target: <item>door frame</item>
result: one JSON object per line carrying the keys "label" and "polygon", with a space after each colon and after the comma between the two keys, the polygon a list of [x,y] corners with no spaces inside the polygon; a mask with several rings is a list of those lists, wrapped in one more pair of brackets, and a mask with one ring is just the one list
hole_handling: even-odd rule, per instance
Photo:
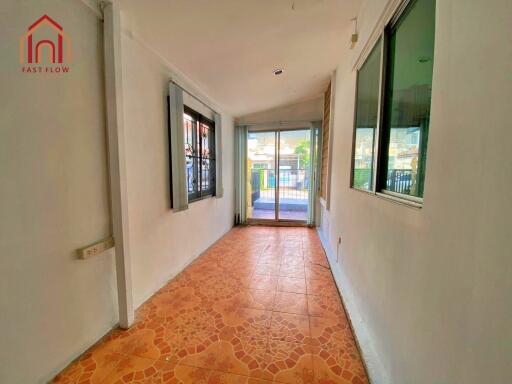
{"label": "door frame", "polygon": [[[312,127],[293,127],[287,128],[278,127],[274,128],[254,129],[248,128],[248,136],[250,133],[269,132],[275,132],[275,171],[276,175],[275,204],[275,219],[247,218],[247,224],[252,225],[264,225],[287,226],[307,226],[307,220],[289,219],[279,219],[279,211],[280,203],[279,205],[280,179],[279,165],[280,151],[280,133],[290,131],[311,131]],[[247,152],[245,161],[247,162],[248,158],[248,154]],[[308,210],[311,209],[308,202]]]}

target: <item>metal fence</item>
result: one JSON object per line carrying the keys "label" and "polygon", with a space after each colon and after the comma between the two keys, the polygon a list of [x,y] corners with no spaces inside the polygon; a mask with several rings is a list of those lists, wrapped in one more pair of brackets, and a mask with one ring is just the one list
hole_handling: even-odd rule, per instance
{"label": "metal fence", "polygon": [[394,192],[399,193],[406,194],[410,194],[413,181],[412,174],[412,170],[393,169],[388,171],[387,180],[387,189]]}
{"label": "metal fence", "polygon": [[[308,191],[310,180],[309,170],[305,169],[293,169],[289,170],[279,170],[279,194],[280,199],[304,200],[308,200]],[[251,169],[252,203],[260,198],[271,200],[275,199],[276,181],[276,169]]]}
{"label": "metal fence", "polygon": [[[410,194],[414,181],[412,169],[392,169],[387,172],[386,189],[397,193],[406,194]],[[372,169],[365,168],[361,169],[354,169],[353,182],[354,187],[367,190],[371,190],[372,186]]]}

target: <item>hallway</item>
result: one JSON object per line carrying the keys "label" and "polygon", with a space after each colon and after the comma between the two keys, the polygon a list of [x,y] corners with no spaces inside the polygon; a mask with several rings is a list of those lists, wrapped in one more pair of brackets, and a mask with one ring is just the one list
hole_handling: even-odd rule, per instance
{"label": "hallway", "polygon": [[187,268],[139,308],[135,325],[128,330],[114,330],[54,379],[54,383],[153,383],[310,383],[327,384],[342,383],[363,384],[368,380],[318,236],[315,230],[306,228],[238,227],[233,229],[208,249]]}

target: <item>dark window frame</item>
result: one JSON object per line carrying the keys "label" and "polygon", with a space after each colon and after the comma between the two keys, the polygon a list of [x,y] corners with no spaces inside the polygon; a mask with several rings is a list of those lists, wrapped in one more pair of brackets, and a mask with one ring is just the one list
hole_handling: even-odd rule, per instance
{"label": "dark window frame", "polygon": [[[187,159],[192,159],[193,163],[193,170],[196,178],[196,188],[192,191],[188,191],[188,201],[189,203],[216,196],[216,161],[215,138],[215,122],[184,104],[184,113],[192,117],[194,122],[193,132],[193,155],[186,155]],[[202,135],[202,125],[207,126],[209,131],[208,140],[208,146],[210,153],[208,157],[203,157],[203,140],[197,140],[198,135]],[[209,175],[208,184],[209,188],[203,189],[204,184],[203,180],[204,172],[203,173],[204,160],[208,160],[210,166],[208,175]],[[188,177],[187,179],[187,187],[188,185]]]}
{"label": "dark window frame", "polygon": [[[390,53],[389,44],[390,38],[394,28],[398,25],[402,17],[407,15],[409,11],[418,0],[403,0],[397,8],[393,15],[383,27],[364,58],[357,67],[356,75],[355,90],[354,116],[351,159],[350,182],[350,189],[357,191],[382,197],[404,204],[420,208],[423,206],[423,197],[418,197],[386,190],[387,176],[387,162],[388,156],[386,148],[389,143],[389,136],[390,130],[386,126],[386,93],[388,88],[389,72],[390,69],[388,64]],[[368,190],[354,187],[355,146],[356,142],[357,118],[357,105],[359,72],[364,65],[379,42],[381,43],[380,66],[379,77],[378,114],[378,118],[376,129],[374,135],[374,144],[372,182],[372,188]],[[425,184],[425,172],[426,154],[422,166],[423,168],[422,189]]]}

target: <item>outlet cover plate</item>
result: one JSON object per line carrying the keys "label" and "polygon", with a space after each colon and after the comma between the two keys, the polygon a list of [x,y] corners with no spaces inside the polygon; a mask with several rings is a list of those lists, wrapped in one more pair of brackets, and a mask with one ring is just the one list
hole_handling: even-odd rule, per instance
{"label": "outlet cover plate", "polygon": [[86,259],[99,254],[113,247],[114,247],[114,240],[112,236],[77,250],[78,257],[81,259]]}

